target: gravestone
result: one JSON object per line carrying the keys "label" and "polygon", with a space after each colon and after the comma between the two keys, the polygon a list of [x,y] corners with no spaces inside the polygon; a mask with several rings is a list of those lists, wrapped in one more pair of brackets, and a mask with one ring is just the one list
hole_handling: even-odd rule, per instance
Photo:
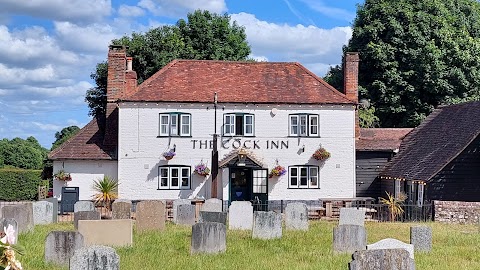
{"label": "gravestone", "polygon": [[352,270],[415,270],[415,264],[414,260],[409,257],[408,251],[401,249],[380,249],[376,250],[367,250],[357,251],[352,255],[353,260],[349,264],[349,269]]}
{"label": "gravestone", "polygon": [[259,211],[254,212],[253,230],[252,237],[262,239],[273,239],[282,237],[282,218],[281,214],[271,211],[269,212]]}
{"label": "gravestone", "polygon": [[390,238],[386,238],[375,243],[368,245],[367,246],[367,250],[386,249],[404,249],[408,252],[411,259],[414,259],[414,248],[412,244],[407,244],[403,242],[396,239]]}
{"label": "gravestone", "polygon": [[52,203],[53,207],[53,211],[52,220],[53,223],[57,223],[58,221],[58,216],[59,206],[58,199],[56,198],[50,197],[52,198],[47,198],[43,200]]}
{"label": "gravestone", "polygon": [[101,215],[100,212],[94,211],[81,211],[79,212],[75,212],[74,215],[74,228],[77,229],[78,229],[78,221],[81,220],[99,220],[101,219]]}
{"label": "gravestone", "polygon": [[359,250],[365,250],[367,243],[367,234],[366,230],[364,226],[352,225],[340,225],[333,229],[333,249],[334,253],[352,253]]}
{"label": "gravestone", "polygon": [[223,201],[219,199],[215,198],[211,198],[211,199],[206,200],[204,204],[201,207],[201,211],[210,212],[222,212],[223,210]]}
{"label": "gravestone", "polygon": [[74,212],[87,211],[95,211],[95,206],[93,202],[89,201],[79,201],[74,204]]}
{"label": "gravestone", "polygon": [[340,216],[339,225],[353,225],[364,226],[365,220],[365,211],[353,208],[340,208]]}
{"label": "gravestone", "polygon": [[141,201],[136,204],[136,228],[139,232],[151,230],[162,231],[165,229],[165,205],[162,201],[156,200],[151,200],[149,201]]}
{"label": "gravestone", "polygon": [[45,242],[45,261],[50,262],[61,265],[68,265],[69,260],[77,249],[84,247],[84,239],[81,233],[73,231],[51,231],[47,236]]}
{"label": "gravestone", "polygon": [[33,203],[33,219],[34,225],[41,224],[41,225],[50,224],[53,222],[53,213],[54,215],[53,203],[51,203],[47,201],[38,201]]}
{"label": "gravestone", "polygon": [[132,246],[133,242],[133,221],[129,219],[119,219],[115,220],[79,220],[78,225],[78,231],[82,234],[84,238],[85,246],[98,245],[102,245],[115,247]]}
{"label": "gravestone", "polygon": [[309,229],[308,216],[308,209],[305,203],[290,203],[286,206],[285,211],[285,221],[286,229],[295,230],[301,230],[306,231]]}
{"label": "gravestone", "polygon": [[131,219],[131,214],[132,202],[129,200],[123,200],[119,199],[121,200],[115,200],[112,205],[112,219]]}
{"label": "gravestone", "polygon": [[226,225],[214,222],[207,222],[205,223],[198,223],[192,226],[191,252],[191,254],[202,253],[222,253],[226,251]]}
{"label": "gravestone", "polygon": [[176,223],[177,213],[177,206],[180,205],[191,205],[191,201],[186,199],[177,199],[173,201],[172,208],[172,219],[174,223]]}
{"label": "gravestone", "polygon": [[427,226],[413,226],[411,227],[410,228],[410,245],[411,243],[414,247],[415,252],[416,251],[423,252],[430,252],[432,248],[432,228]]}
{"label": "gravestone", "polygon": [[228,217],[229,221],[229,229],[248,230],[252,230],[253,222],[253,207],[251,202],[245,201],[234,201],[230,204]]}
{"label": "gravestone", "polygon": [[200,215],[199,220],[200,223],[211,222],[215,222],[220,223],[226,225],[227,217],[227,213],[225,212],[214,212],[200,211]]}
{"label": "gravestone", "polygon": [[177,214],[176,224],[181,225],[194,225],[195,223],[195,214],[196,210],[194,205],[187,205],[183,204],[185,205],[178,205],[176,214]]}
{"label": "gravestone", "polygon": [[23,204],[9,205],[5,205],[2,209],[2,216],[6,219],[11,218],[16,220],[17,224],[18,233],[26,232],[32,230],[34,225],[33,222],[33,203],[25,203]]}
{"label": "gravestone", "polygon": [[12,218],[0,218],[0,231],[1,233],[5,233],[4,229],[7,229],[8,231],[9,226],[13,226],[12,227],[14,231],[14,239],[11,244],[16,244],[18,241],[18,224],[16,220]]}
{"label": "gravestone", "polygon": [[120,257],[113,248],[104,246],[92,246],[75,250],[74,255],[70,258],[69,269],[72,270],[120,270]]}

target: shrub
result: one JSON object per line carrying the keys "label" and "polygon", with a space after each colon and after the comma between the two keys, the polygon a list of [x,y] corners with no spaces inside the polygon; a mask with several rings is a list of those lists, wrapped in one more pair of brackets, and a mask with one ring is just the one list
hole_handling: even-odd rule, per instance
{"label": "shrub", "polygon": [[40,183],[41,179],[41,170],[34,170],[12,169],[0,169],[0,200],[7,201],[32,200],[36,200],[38,193],[38,187]]}

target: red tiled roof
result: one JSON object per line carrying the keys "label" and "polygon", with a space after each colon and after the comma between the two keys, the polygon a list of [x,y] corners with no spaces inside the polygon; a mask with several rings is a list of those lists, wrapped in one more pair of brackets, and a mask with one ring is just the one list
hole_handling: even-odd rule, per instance
{"label": "red tiled roof", "polygon": [[412,128],[362,128],[360,132],[360,138],[356,142],[356,150],[365,151],[392,151],[399,148],[403,138],[411,131],[414,129]]}
{"label": "red tiled roof", "polygon": [[105,119],[98,119],[94,118],[74,136],[65,142],[60,146],[51,152],[48,157],[52,160],[70,159],[85,160],[116,160],[116,142],[111,145],[104,145],[104,127]]}
{"label": "red tiled roof", "polygon": [[238,103],[274,103],[307,104],[354,104],[354,102],[298,63],[246,62],[213,61],[203,60],[174,60],[140,85],[135,93],[122,99],[124,101],[169,102],[212,102],[214,93],[217,92],[219,102]]}

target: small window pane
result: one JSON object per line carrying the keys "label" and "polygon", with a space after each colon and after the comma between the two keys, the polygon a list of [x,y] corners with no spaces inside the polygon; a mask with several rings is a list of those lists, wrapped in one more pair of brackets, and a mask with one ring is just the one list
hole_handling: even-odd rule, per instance
{"label": "small window pane", "polygon": [[311,115],[310,118],[310,135],[318,135],[318,116],[314,115]]}
{"label": "small window pane", "polygon": [[290,116],[290,135],[298,135],[298,117],[296,116]]}
{"label": "small window pane", "polygon": [[178,135],[178,128],[177,124],[178,120],[178,116],[176,115],[171,115],[170,128],[170,135]]}
{"label": "small window pane", "polygon": [[307,116],[305,115],[301,115],[300,118],[300,135],[306,135],[307,125]]}
{"label": "small window pane", "polygon": [[181,115],[181,135],[190,135],[190,115]]}
{"label": "small window pane", "polygon": [[243,135],[244,131],[243,124],[244,123],[243,116],[241,115],[237,115],[235,119],[235,135]]}
{"label": "small window pane", "polygon": [[318,187],[318,168],[316,167],[310,167],[309,171],[310,173],[310,187]]}
{"label": "small window pane", "polygon": [[168,168],[160,168],[160,186],[163,187],[168,187]]}
{"label": "small window pane", "polygon": [[308,181],[307,174],[307,168],[300,168],[300,186],[307,186],[308,182],[307,179]]}
{"label": "small window pane", "polygon": [[294,167],[291,167],[290,170],[290,186],[293,187],[297,187],[298,185],[298,168]]}
{"label": "small window pane", "polygon": [[168,135],[169,119],[169,115],[160,115],[160,135]]}

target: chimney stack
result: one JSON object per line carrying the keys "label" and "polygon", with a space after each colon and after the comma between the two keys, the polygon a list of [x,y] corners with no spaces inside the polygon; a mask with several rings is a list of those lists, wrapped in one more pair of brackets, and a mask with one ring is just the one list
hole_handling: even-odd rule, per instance
{"label": "chimney stack", "polygon": [[127,65],[127,69],[125,75],[125,90],[123,94],[126,96],[130,96],[131,95],[136,91],[137,87],[137,73],[133,70],[132,65],[133,67],[133,58],[131,57],[126,57]]}
{"label": "chimney stack", "polygon": [[[358,81],[359,59],[359,52],[347,52],[345,56],[344,67],[344,89],[346,97],[357,104],[358,104]],[[360,134],[359,118],[358,113],[358,108],[355,113],[355,138],[359,138]]]}
{"label": "chimney stack", "polygon": [[107,64],[108,64],[107,85],[107,102],[114,102],[120,98],[125,89],[126,59],[126,47],[119,45],[110,45],[109,48]]}

